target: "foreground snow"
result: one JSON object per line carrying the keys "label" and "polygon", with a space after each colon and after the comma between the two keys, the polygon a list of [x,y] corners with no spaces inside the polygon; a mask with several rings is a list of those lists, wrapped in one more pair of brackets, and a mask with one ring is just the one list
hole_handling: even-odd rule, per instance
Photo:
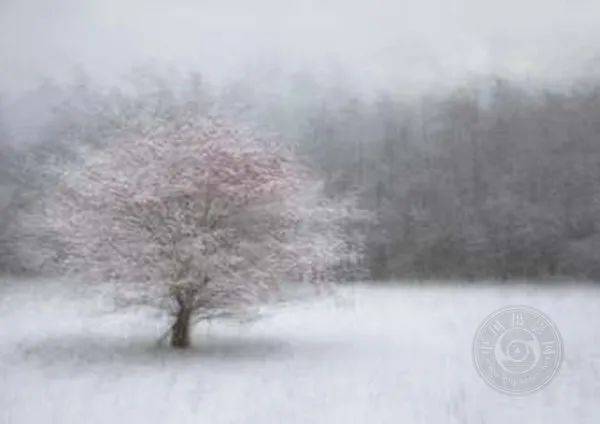
{"label": "foreground snow", "polygon": [[[194,335],[195,348],[187,352],[174,352],[155,343],[166,325],[165,317],[150,310],[117,311],[102,293],[88,293],[66,283],[2,282],[0,304],[0,422],[15,423],[316,423],[593,423],[600,422],[600,344],[600,328],[595,323],[600,314],[600,287],[566,285],[541,287],[521,285],[504,286],[451,284],[445,287],[429,285],[359,286],[342,288],[336,295],[307,304],[298,304],[269,313],[259,321],[242,324],[215,322],[198,325]],[[472,336],[482,319],[496,309],[509,304],[525,304],[542,310],[556,322],[564,341],[564,361],[559,374],[543,391],[521,398],[502,395],[485,385],[473,367],[471,357]]]}

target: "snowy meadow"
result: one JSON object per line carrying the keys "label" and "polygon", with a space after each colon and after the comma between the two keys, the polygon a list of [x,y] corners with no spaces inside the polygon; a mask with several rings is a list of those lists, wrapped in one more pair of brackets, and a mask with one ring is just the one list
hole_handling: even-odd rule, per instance
{"label": "snowy meadow", "polygon": [[[156,343],[169,323],[167,315],[150,308],[115,308],[112,297],[99,289],[89,292],[76,283],[53,281],[3,281],[0,305],[0,343],[2,387],[0,394],[1,422],[112,423],[188,423],[336,423],[432,423],[506,423],[510,422],[597,423],[600,416],[596,403],[600,395],[600,330],[592,318],[600,312],[600,288],[589,285],[564,283],[549,285],[473,283],[434,284],[401,282],[376,285],[351,284],[314,300],[263,309],[259,317],[253,321],[213,320],[194,326],[192,348],[180,352]],[[497,308],[514,304],[536,307],[553,319],[562,335],[565,355],[560,371],[547,387],[531,395],[519,397],[503,395],[486,385],[473,366],[471,351],[474,333],[483,319]]]}

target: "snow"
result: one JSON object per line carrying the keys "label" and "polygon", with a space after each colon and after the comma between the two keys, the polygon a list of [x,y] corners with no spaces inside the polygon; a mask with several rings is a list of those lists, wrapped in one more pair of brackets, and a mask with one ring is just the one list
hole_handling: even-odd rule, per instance
{"label": "snow", "polygon": [[[181,353],[155,343],[168,323],[163,315],[149,309],[117,309],[103,291],[88,291],[69,282],[0,281],[0,422],[15,423],[280,423],[579,423],[600,423],[600,343],[600,328],[593,319],[600,316],[600,287],[570,284],[551,285],[437,284],[401,283],[375,286],[357,285],[340,288],[334,295],[267,311],[262,319],[250,323],[208,322],[195,327],[193,349]],[[512,397],[494,391],[481,380],[471,362],[472,338],[480,322],[495,309],[512,304],[528,305],[544,311],[557,324],[564,342],[564,359],[560,372],[548,386],[533,395]]]}

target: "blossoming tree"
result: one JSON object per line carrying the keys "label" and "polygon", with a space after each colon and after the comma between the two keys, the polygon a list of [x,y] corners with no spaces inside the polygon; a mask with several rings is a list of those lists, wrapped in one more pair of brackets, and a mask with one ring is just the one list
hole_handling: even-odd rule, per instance
{"label": "blossoming tree", "polygon": [[63,241],[61,265],[68,272],[77,272],[97,280],[114,282],[119,295],[130,301],[147,303],[165,308],[172,313],[171,344],[175,347],[187,347],[190,342],[190,327],[195,316],[205,316],[267,300],[277,295],[282,283],[303,280],[320,286],[335,278],[335,271],[342,264],[359,264],[360,243],[351,239],[345,228],[350,221],[359,215],[352,199],[329,199],[323,196],[318,179],[288,151],[278,144],[266,141],[213,119],[163,127],[143,137],[125,137],[87,159],[83,165],[66,173],[58,191],[46,208],[45,217],[49,226]]}

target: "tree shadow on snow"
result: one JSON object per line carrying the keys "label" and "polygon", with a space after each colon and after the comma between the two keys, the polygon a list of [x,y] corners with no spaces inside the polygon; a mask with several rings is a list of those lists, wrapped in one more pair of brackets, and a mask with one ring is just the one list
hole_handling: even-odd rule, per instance
{"label": "tree shadow on snow", "polygon": [[189,349],[179,350],[166,346],[159,346],[150,338],[124,338],[95,335],[66,335],[31,341],[24,341],[19,344],[14,352],[16,356],[12,361],[34,362],[42,366],[63,366],[76,367],[122,365],[145,367],[166,367],[183,363],[188,365],[219,362],[228,363],[251,361],[284,360],[291,357],[319,354],[335,347],[333,343],[314,341],[304,341],[293,344],[286,340],[261,336],[219,336],[197,337]]}

